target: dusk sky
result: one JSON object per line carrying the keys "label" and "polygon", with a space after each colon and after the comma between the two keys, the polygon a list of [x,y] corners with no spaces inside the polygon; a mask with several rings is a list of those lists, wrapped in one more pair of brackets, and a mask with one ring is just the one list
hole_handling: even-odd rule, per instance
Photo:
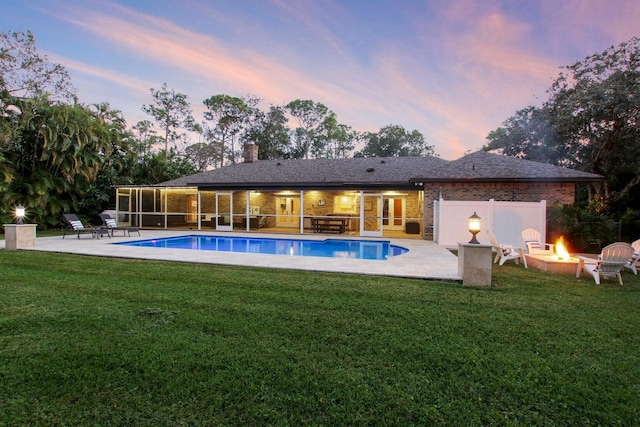
{"label": "dusk sky", "polygon": [[546,91],[563,67],[640,34],[640,1],[632,0],[441,0],[143,0],[134,1],[70,0],[0,0],[0,31],[33,31],[39,50],[67,68],[82,104],[105,102],[122,111],[129,125],[150,117],[141,110],[142,105],[151,103],[150,88],[158,89],[165,83],[177,92],[186,94],[199,122],[204,110],[203,100],[218,93],[236,96],[254,95],[262,99],[261,109],[302,98],[320,102],[336,113],[339,121],[359,131],[377,132],[384,125],[399,124],[409,131],[418,129],[440,157],[451,161],[486,144],[486,135],[521,108],[540,104],[547,99]]}

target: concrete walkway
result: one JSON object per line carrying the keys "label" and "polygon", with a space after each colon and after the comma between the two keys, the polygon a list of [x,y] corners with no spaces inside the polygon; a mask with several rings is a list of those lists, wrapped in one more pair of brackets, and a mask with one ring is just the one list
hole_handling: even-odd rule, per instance
{"label": "concrete walkway", "polygon": [[[141,237],[135,234],[130,237],[124,237],[121,232],[112,238],[93,238],[88,234],[81,234],[79,239],[74,235],[47,237],[36,237],[36,247],[24,249],[30,250],[98,256],[155,260],[274,268],[384,276],[453,281],[461,281],[458,271],[458,258],[447,249],[432,242],[418,239],[352,238],[358,240],[389,240],[392,244],[409,249],[407,253],[382,261],[345,258],[334,258],[223,252],[214,251],[140,247],[112,244],[118,242],[177,236],[189,234],[239,236],[281,238],[299,238],[309,240],[322,240],[332,237],[322,236],[297,236],[277,234],[252,234],[195,231],[190,233],[185,231],[141,230]],[[5,249],[5,241],[0,239],[0,249]]]}

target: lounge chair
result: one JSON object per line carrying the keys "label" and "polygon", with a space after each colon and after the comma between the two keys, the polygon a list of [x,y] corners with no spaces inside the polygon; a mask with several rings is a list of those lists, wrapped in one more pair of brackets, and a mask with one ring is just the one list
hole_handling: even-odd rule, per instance
{"label": "lounge chair", "polygon": [[579,257],[579,262],[576,274],[576,277],[580,277],[581,272],[584,271],[592,275],[598,286],[603,278],[617,277],[620,285],[624,284],[621,276],[621,272],[629,262],[633,255],[634,251],[633,247],[627,243],[623,242],[618,242],[609,245],[602,249],[601,253],[597,259],[583,257]]}
{"label": "lounge chair", "polygon": [[534,229],[529,228],[522,231],[522,237],[525,244],[527,248],[529,254],[537,253],[548,254],[552,254],[554,251],[554,245],[546,243],[543,244],[541,240],[541,236],[540,232]]}
{"label": "lounge chair", "polygon": [[[96,237],[99,239],[102,235],[107,234],[110,238],[109,230],[106,228],[95,227],[91,225],[84,225],[80,220],[75,214],[62,214],[68,223],[70,228],[72,229],[74,233],[77,233],[77,237],[80,238],[80,234],[85,233],[90,233],[92,237]],[[67,232],[67,228],[65,228],[63,232],[63,240]]]}
{"label": "lounge chair", "polygon": [[104,214],[100,214],[101,220],[102,218],[103,223],[111,233],[112,237],[115,231],[123,231],[123,237],[127,233],[129,237],[132,232],[137,232],[139,236],[140,234],[139,228],[134,226],[118,226],[115,219],[111,218],[109,214]]}
{"label": "lounge chair", "polygon": [[503,265],[506,261],[511,260],[515,260],[516,264],[519,264],[519,259],[523,259],[523,262],[526,268],[527,267],[526,260],[522,255],[520,251],[516,250],[512,245],[505,245],[498,243],[495,235],[489,230],[487,230],[487,234],[489,238],[490,243],[496,251],[497,253],[493,262],[496,263],[499,261],[499,265]]}
{"label": "lounge chair", "polygon": [[633,256],[631,258],[627,264],[625,264],[625,267],[631,269],[636,276],[637,274],[637,267],[636,265],[638,260],[640,260],[640,239],[639,239],[635,241],[631,244],[631,245],[634,250]]}

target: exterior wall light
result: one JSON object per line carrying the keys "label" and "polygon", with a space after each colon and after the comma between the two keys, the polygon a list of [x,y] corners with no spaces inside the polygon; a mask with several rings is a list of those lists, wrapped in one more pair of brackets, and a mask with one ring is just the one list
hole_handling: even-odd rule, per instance
{"label": "exterior wall light", "polygon": [[468,231],[472,234],[472,238],[470,242],[468,243],[473,244],[478,244],[480,243],[477,239],[476,235],[480,232],[481,228],[481,221],[480,223],[481,218],[477,215],[475,211],[474,210],[474,214],[470,217],[469,218],[469,226]]}

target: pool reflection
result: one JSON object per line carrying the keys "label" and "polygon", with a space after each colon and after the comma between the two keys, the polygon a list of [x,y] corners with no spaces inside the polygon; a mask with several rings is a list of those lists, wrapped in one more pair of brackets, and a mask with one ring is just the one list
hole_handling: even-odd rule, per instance
{"label": "pool reflection", "polygon": [[392,244],[387,241],[331,239],[321,240],[284,239],[269,238],[188,235],[161,239],[140,240],[131,242],[121,242],[115,244],[132,246],[216,251],[225,252],[271,254],[278,255],[326,257],[377,260],[384,260],[390,257],[401,255],[409,250]]}

